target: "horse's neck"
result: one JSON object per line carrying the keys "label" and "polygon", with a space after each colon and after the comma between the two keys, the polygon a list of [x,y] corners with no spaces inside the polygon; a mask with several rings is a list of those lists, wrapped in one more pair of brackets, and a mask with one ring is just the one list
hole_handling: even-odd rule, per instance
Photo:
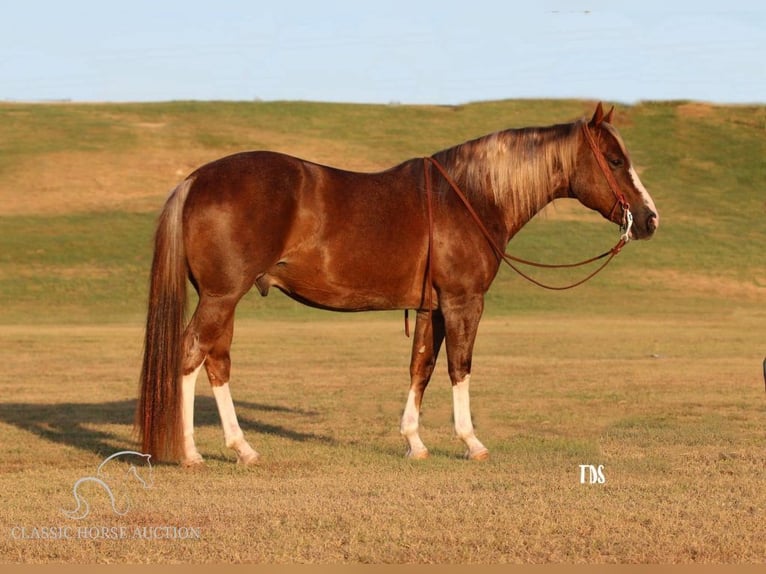
{"label": "horse's neck", "polygon": [[506,233],[504,238],[506,242],[547,205],[555,199],[568,196],[569,179],[574,167],[573,156],[574,151],[568,148],[572,124],[548,127],[500,132],[465,143],[438,154],[437,158],[446,164],[448,170],[484,217],[503,223]]}
{"label": "horse's neck", "polygon": [[502,210],[505,223],[506,223],[507,235],[504,241],[506,243],[528,223],[532,219],[548,205],[559,196],[552,196],[547,199],[544,204],[538,204],[533,211],[527,211],[522,213],[518,213],[511,209],[506,208]]}

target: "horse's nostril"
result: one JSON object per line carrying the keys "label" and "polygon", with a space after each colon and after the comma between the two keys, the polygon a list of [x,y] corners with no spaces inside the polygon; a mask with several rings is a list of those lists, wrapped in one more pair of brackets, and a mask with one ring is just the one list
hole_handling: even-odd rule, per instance
{"label": "horse's nostril", "polygon": [[647,229],[651,232],[655,232],[658,227],[659,222],[658,217],[655,213],[651,213],[647,219],[646,225]]}

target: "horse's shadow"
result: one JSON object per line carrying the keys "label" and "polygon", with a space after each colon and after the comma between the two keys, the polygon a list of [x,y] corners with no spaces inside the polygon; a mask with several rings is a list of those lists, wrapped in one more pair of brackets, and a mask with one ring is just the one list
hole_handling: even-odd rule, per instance
{"label": "horse's shadow", "polygon": [[[104,456],[122,448],[135,446],[135,437],[132,431],[137,400],[123,400],[101,403],[65,403],[51,404],[29,403],[0,403],[0,421],[31,433],[50,442],[73,447]],[[318,412],[243,401],[238,401],[238,418],[243,431],[253,433],[253,440],[259,434],[269,434],[299,442],[316,442],[334,444],[334,439],[320,434],[301,432],[280,425],[258,422],[251,417],[259,413],[275,412],[294,417],[316,417]],[[195,402],[195,427],[218,426],[220,422],[215,402],[212,397],[197,396]],[[128,426],[127,438],[124,427],[114,431],[106,430],[113,425],[121,427]]]}

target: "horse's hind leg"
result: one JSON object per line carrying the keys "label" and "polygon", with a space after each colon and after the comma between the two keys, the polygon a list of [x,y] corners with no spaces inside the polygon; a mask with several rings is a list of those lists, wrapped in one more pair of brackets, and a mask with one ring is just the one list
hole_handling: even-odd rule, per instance
{"label": "horse's hind leg", "polygon": [[184,436],[183,455],[182,465],[187,466],[194,466],[202,464],[203,460],[195,445],[194,436],[194,407],[196,380],[203,364],[201,361],[198,366],[189,373],[184,375],[182,379],[182,420]]}
{"label": "horse's hind leg", "polygon": [[230,369],[230,347],[233,335],[234,309],[240,297],[219,297],[202,295],[196,311],[186,331],[185,340],[186,350],[184,364],[183,396],[185,440],[185,459],[190,462],[202,462],[198,453],[194,461],[196,450],[193,440],[193,421],[194,382],[199,371],[204,364],[221,419],[226,446],[236,451],[239,463],[250,464],[256,462],[259,456],[246,441],[237,419],[229,387]]}
{"label": "horse's hind leg", "polygon": [[402,417],[400,429],[408,444],[407,457],[414,459],[422,459],[428,457],[428,451],[419,435],[419,420],[423,395],[432,375],[439,351],[444,338],[444,324],[442,316],[437,310],[430,315],[430,324],[428,312],[418,312],[415,328],[410,368],[411,384],[405,409]]}

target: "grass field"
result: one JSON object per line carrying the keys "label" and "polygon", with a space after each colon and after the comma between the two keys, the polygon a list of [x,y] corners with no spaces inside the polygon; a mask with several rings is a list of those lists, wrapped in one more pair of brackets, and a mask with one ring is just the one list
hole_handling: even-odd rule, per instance
{"label": "grass field", "polygon": [[[405,461],[398,423],[407,393],[409,346],[399,313],[339,315],[306,309],[282,296],[250,294],[240,305],[233,349],[233,391],[244,432],[264,457],[256,468],[239,468],[223,445],[214,401],[203,379],[198,384],[198,445],[208,464],[200,472],[155,464],[153,488],[124,484],[133,504],[127,516],[114,515],[102,491],[91,490],[92,513],[81,522],[66,518],[60,510],[74,506],[73,485],[113,452],[134,448],[132,429],[153,224],[167,191],[196,165],[240,149],[269,148],[352,169],[380,169],[504,127],[566,122],[592,111],[592,103],[573,101],[507,101],[452,107],[354,106],[301,103],[179,103],[148,105],[0,105],[0,300],[0,498],[0,560],[4,562],[312,562],[316,563],[687,562],[766,562],[766,395],[760,366],[766,352],[766,274],[763,182],[766,178],[766,108],[712,106],[690,102],[660,102],[618,107],[616,121],[661,214],[661,230],[651,242],[631,244],[596,280],[569,293],[544,293],[504,269],[489,294],[474,359],[472,405],[478,435],[492,452],[486,464],[463,461],[463,444],[452,436],[451,395],[443,361],[425,398],[422,435],[433,456],[422,462]],[[511,253],[551,261],[589,256],[614,244],[616,230],[577,206],[563,203],[535,220],[508,246]],[[605,483],[581,484],[580,465],[602,466]],[[570,277],[546,276],[562,284]]]}

